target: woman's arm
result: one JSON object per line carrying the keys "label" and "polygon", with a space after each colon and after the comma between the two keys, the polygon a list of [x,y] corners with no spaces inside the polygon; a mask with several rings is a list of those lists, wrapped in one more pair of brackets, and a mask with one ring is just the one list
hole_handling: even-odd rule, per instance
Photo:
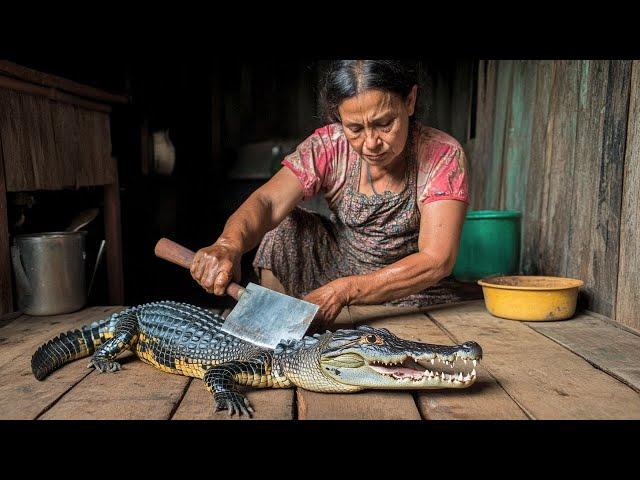
{"label": "woman's arm", "polygon": [[241,256],[256,246],[267,232],[277,226],[294,208],[303,197],[303,188],[299,180],[289,168],[284,167],[266,183],[254,192],[250,196],[226,222],[223,232],[214,244],[197,251],[191,266],[192,277],[208,292],[223,296],[227,286],[232,279],[239,281]]}
{"label": "woman's arm", "polygon": [[455,200],[442,200],[429,203],[422,207],[418,246],[419,251],[381,269],[367,274],[340,278],[308,294],[304,300],[319,304],[324,317],[323,326],[328,326],[338,314],[344,305],[383,303],[417,293],[434,284],[451,273],[456,259],[462,227],[467,207],[465,203]]}
{"label": "woman's arm", "polygon": [[289,168],[282,167],[269,181],[254,192],[250,196],[227,221],[220,238],[224,242],[235,245],[241,253],[245,253],[257,246],[265,234],[280,224],[303,197],[303,189],[299,180]]}

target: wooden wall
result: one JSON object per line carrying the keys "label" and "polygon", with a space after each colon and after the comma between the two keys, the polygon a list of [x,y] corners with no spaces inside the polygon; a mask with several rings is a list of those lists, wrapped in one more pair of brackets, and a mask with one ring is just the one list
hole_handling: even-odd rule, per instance
{"label": "wooden wall", "polygon": [[98,185],[105,185],[105,233],[108,241],[106,252],[110,302],[122,305],[122,273],[120,237],[118,175],[116,162],[111,156],[110,103],[126,104],[129,98],[112,94],[53,75],[40,72],[0,59],[0,315],[13,312],[13,291],[8,237],[13,233],[8,224],[7,192],[50,190]]}
{"label": "wooden wall", "polygon": [[477,78],[478,92],[476,136],[466,143],[470,164],[473,209],[514,209],[522,212],[521,271],[526,274],[562,275],[582,279],[585,283],[582,293],[587,307],[632,328],[640,329],[640,298],[637,294],[640,274],[640,239],[637,234],[640,227],[640,144],[638,116],[640,112],[640,62],[620,60],[489,61],[479,61]]}
{"label": "wooden wall", "polygon": [[7,191],[44,190],[112,183],[116,177],[115,163],[111,159],[110,126],[108,112],[89,109],[37,95],[0,88],[0,127]]}
{"label": "wooden wall", "polygon": [[233,149],[249,143],[275,139],[303,139],[312,133],[314,129],[324,124],[320,118],[316,103],[320,70],[325,65],[321,62],[276,62],[269,58],[262,61],[240,61],[227,63],[220,75],[220,93],[222,97],[222,134],[223,148]]}

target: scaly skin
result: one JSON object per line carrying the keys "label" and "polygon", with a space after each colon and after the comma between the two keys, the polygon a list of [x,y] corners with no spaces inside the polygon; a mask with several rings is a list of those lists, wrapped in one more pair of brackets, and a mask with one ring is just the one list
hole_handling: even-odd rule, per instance
{"label": "scaly skin", "polygon": [[93,355],[88,367],[104,372],[114,372],[121,369],[115,358],[124,351],[132,350],[145,362],[163,371],[202,379],[214,398],[217,410],[226,409],[230,415],[237,413],[250,415],[253,410],[245,396],[238,392],[236,386],[243,385],[258,388],[287,388],[295,386],[318,392],[353,392],[365,389],[399,389],[466,388],[476,380],[475,368],[465,375],[463,363],[475,366],[483,355],[479,344],[469,342],[455,346],[432,345],[400,339],[386,330],[363,326],[353,330],[339,330],[305,337],[299,341],[282,342],[273,350],[265,349],[223,332],[221,328],[224,318],[197,306],[168,301],[142,305],[119,312],[104,320],[61,335],[41,346],[32,356],[32,370],[37,380],[42,380],[50,373],[69,361]]}

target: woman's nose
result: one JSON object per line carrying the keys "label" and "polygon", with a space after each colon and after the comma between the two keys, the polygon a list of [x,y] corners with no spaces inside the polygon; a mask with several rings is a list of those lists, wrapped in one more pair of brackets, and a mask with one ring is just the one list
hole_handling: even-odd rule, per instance
{"label": "woman's nose", "polygon": [[377,149],[381,143],[380,139],[378,135],[374,129],[371,130],[367,132],[366,133],[365,142],[365,146],[366,146],[368,150],[372,151]]}

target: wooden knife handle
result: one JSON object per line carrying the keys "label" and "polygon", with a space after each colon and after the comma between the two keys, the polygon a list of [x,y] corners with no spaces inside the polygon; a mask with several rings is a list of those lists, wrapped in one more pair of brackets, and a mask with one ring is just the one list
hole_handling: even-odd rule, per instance
{"label": "wooden knife handle", "polygon": [[[156,256],[185,268],[189,269],[194,258],[195,253],[179,244],[166,238],[161,238],[157,243],[154,250]],[[245,288],[238,284],[233,282],[230,282],[226,289],[226,293],[238,301],[240,297],[245,291]]]}

